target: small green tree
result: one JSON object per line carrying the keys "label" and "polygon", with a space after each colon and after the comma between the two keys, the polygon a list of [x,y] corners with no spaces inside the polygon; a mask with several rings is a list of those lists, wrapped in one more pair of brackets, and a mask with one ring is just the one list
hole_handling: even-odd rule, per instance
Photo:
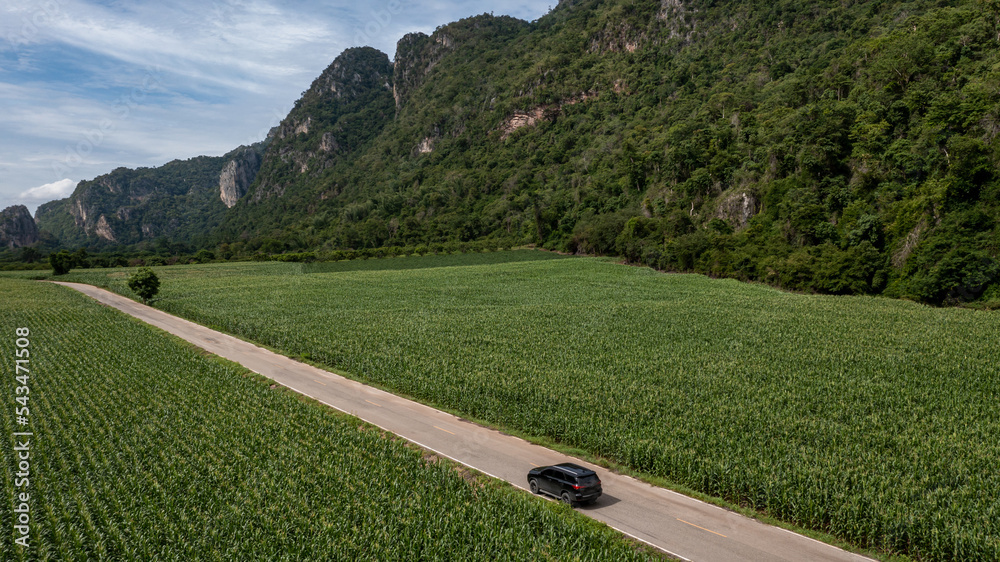
{"label": "small green tree", "polygon": [[148,304],[151,298],[158,292],[160,281],[154,272],[149,267],[142,267],[129,277],[127,283],[128,287],[140,297],[144,303]]}
{"label": "small green tree", "polygon": [[215,254],[210,251],[205,249],[201,249],[194,255],[194,259],[199,263],[207,263],[215,260],[216,258]]}
{"label": "small green tree", "polygon": [[74,258],[68,251],[63,250],[57,253],[51,253],[49,256],[50,265],[52,266],[54,275],[64,275],[70,271],[74,264]]}

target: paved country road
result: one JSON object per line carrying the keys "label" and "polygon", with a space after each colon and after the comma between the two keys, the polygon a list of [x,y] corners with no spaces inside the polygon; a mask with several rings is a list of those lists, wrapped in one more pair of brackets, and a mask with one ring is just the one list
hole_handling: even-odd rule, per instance
{"label": "paved country road", "polygon": [[605,492],[595,505],[577,509],[582,513],[682,559],[696,561],[856,561],[869,559],[788,531],[768,525],[666,489],[656,487],[511,436],[463,420],[452,415],[293,360],[244,341],[176,317],[91,285],[60,283],[177,336],[205,350],[242,365],[286,387],[398,435],[411,442],[487,474],[525,489],[527,472],[534,466],[570,461],[598,470]]}

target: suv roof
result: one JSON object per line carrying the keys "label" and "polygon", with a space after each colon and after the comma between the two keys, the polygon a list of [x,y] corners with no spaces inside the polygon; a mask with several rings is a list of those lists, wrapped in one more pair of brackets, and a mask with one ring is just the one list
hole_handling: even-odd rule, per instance
{"label": "suv roof", "polygon": [[578,465],[573,463],[561,463],[554,466],[561,468],[578,476],[584,476],[593,474],[597,474],[594,471]]}

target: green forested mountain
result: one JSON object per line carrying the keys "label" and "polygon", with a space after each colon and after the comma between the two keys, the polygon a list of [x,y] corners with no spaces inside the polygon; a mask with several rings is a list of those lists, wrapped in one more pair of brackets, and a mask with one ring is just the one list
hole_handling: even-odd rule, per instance
{"label": "green forested mountain", "polygon": [[370,48],[348,49],[312,85],[278,129],[250,192],[221,216],[212,240],[239,254],[456,243],[479,240],[500,244],[534,244],[561,251],[612,254],[664,269],[762,281],[785,288],[832,293],[877,293],[941,304],[985,298],[999,300],[997,137],[1000,129],[1000,4],[995,0],[832,1],[750,0],[566,0],[534,23],[486,14],[440,27],[432,35],[412,34],[400,40],[394,60]]}
{"label": "green forested mountain", "polygon": [[156,168],[119,168],[94,180],[81,182],[69,198],[48,203],[37,208],[35,219],[40,229],[54,236],[65,246],[85,245],[98,249],[134,245],[159,240],[196,246],[209,244],[209,236],[219,224],[227,211],[245,192],[256,175],[266,143],[259,143],[250,147],[241,147],[221,157],[202,156],[183,161],[176,160]]}
{"label": "green forested mountain", "polygon": [[[392,72],[393,88],[386,81],[386,58],[366,48],[347,52],[355,71],[351,93],[322,91],[323,76],[293,109],[264,164],[271,169],[226,218],[219,240],[272,251],[323,248],[359,248],[484,239],[577,252],[616,253],[660,268],[763,281],[788,288],[835,293],[884,293],[938,303],[979,298],[997,279],[997,135],[1000,130],[998,4],[981,1],[844,2],[656,0],[618,1],[563,1],[550,14],[533,23],[484,15],[441,27],[432,36],[409,35],[400,42]],[[337,141],[338,151],[322,150],[332,134]]]}

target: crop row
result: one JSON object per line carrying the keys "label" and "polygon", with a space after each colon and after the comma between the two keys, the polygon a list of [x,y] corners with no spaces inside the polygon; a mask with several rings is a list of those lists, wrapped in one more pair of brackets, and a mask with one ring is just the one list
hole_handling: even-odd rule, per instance
{"label": "crop row", "polygon": [[557,440],[687,486],[849,540],[857,545],[932,559],[1000,559],[1000,401],[1000,317],[989,313],[929,308],[901,301],[785,294],[769,288],[693,276],[663,275],[589,258],[395,271],[346,271],[310,274],[272,264],[163,269],[165,309],[405,393],[497,425]]}
{"label": "crop row", "polygon": [[[8,437],[15,431],[12,392],[5,392],[0,424],[4,437],[0,481],[7,492],[0,506],[0,526],[8,538],[0,542],[0,560],[132,559],[153,560],[344,560],[567,559],[598,560],[643,559],[649,555],[626,543],[618,534],[565,508],[484,478],[469,482],[449,463],[427,461],[420,451],[357,421],[268,386],[233,364],[206,357],[146,326],[59,286],[0,278],[0,325],[7,335],[20,325],[32,329],[31,427],[33,431],[30,548],[24,549],[11,540],[15,460]],[[12,358],[14,337],[0,338],[0,354]]]}

